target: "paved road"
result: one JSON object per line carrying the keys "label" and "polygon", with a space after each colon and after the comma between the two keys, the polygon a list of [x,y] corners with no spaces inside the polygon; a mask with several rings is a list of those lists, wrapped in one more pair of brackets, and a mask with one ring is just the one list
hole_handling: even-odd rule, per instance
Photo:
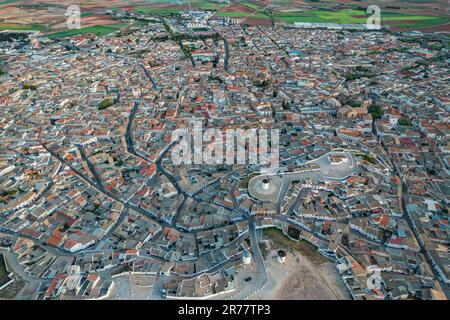
{"label": "paved road", "polygon": [[258,273],[265,273],[265,266],[263,257],[260,248],[256,230],[255,221],[255,216],[253,215],[249,215],[248,218],[249,227],[250,243],[252,249],[254,261],[255,263],[255,272]]}
{"label": "paved road", "polygon": [[134,148],[131,132],[132,126],[133,121],[139,105],[140,104],[140,100],[134,102],[133,107],[130,112],[128,119],[128,121],[125,134],[125,138],[128,152],[136,156],[138,156]]}
{"label": "paved road", "polygon": [[233,209],[235,209],[239,207],[239,203],[236,197],[235,192],[239,185],[240,181],[236,181],[232,184],[231,191],[231,196],[233,204]]}
{"label": "paved road", "polygon": [[224,46],[225,50],[224,64],[224,68],[228,73],[229,67],[229,60],[230,54],[229,45],[227,40],[226,37],[223,37]]}
{"label": "paved road", "polygon": [[109,237],[111,237],[116,230],[119,225],[120,227],[120,225],[128,215],[129,211],[129,205],[125,204],[123,209],[120,214],[118,218],[111,227],[109,231],[102,237],[96,247],[100,247]]}
{"label": "paved road", "polygon": [[152,84],[154,89],[158,91],[162,91],[162,88],[159,87],[156,82],[153,78],[150,73],[145,67],[145,66],[141,64],[140,66],[143,70],[147,78]]}
{"label": "paved road", "polygon": [[87,164],[91,173],[92,174],[99,189],[103,191],[104,193],[105,189],[101,180],[99,176],[97,171],[92,163],[87,156],[82,145],[77,144],[76,146],[79,151],[82,158]]}

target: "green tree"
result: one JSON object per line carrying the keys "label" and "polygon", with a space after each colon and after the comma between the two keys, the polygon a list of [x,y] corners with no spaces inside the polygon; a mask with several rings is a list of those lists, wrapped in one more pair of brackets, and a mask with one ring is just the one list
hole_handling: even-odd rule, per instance
{"label": "green tree", "polygon": [[406,126],[411,126],[411,122],[407,119],[406,118],[402,118],[398,121],[399,125]]}
{"label": "green tree", "polygon": [[361,107],[362,103],[361,105],[361,102],[353,100],[350,100],[348,103],[348,105],[354,108],[357,108]]}
{"label": "green tree", "polygon": [[23,89],[26,90],[30,90],[35,91],[37,89],[36,85],[35,85],[28,83],[24,83],[23,85]]}
{"label": "green tree", "polygon": [[368,108],[368,112],[371,114],[374,119],[380,119],[384,113],[383,109],[378,105],[374,104],[371,104]]}
{"label": "green tree", "polygon": [[374,158],[367,154],[365,154],[361,157],[365,160],[373,164],[377,163],[376,162],[375,158]]}
{"label": "green tree", "polygon": [[113,99],[109,98],[107,99],[105,99],[99,103],[97,107],[98,107],[98,110],[103,110],[113,105],[114,103]]}

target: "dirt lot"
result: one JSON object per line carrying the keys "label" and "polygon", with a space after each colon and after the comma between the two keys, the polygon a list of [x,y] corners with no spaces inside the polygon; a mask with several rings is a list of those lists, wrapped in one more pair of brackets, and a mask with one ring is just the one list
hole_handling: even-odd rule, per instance
{"label": "dirt lot", "polygon": [[271,26],[272,25],[272,21],[269,19],[264,19],[252,18],[248,17],[250,18],[246,18],[245,22],[250,25]]}
{"label": "dirt lot", "polygon": [[111,300],[149,300],[160,299],[159,296],[154,294],[154,290],[156,278],[155,276],[146,275],[130,274],[124,274],[114,278],[114,287],[110,296],[106,299]]}
{"label": "dirt lot", "polygon": [[319,276],[311,271],[306,265],[299,265],[292,273],[283,280],[281,287],[277,292],[276,299],[303,300],[335,300],[336,298],[329,288],[323,285]]}
{"label": "dirt lot", "polygon": [[[314,300],[342,300],[351,298],[342,281],[333,263],[318,253],[313,245],[305,242],[296,242],[289,239],[276,229],[269,229],[264,238],[270,240],[265,242],[269,245],[269,251],[266,250],[266,262],[269,272],[269,282],[264,291],[263,298],[274,299]],[[287,253],[286,262],[282,264],[277,261],[277,253],[279,249],[284,249]]]}
{"label": "dirt lot", "polygon": [[[333,263],[328,262],[323,264],[317,268],[305,259],[302,262],[301,255],[298,262],[296,261],[292,271],[283,280],[274,299],[306,300],[336,300],[349,299],[348,293],[347,293],[337,277],[337,272]],[[287,256],[295,259],[295,255]]]}

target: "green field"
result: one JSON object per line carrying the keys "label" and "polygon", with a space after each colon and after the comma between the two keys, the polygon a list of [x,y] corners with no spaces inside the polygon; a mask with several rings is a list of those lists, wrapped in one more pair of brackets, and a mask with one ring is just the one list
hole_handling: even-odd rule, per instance
{"label": "green field", "polygon": [[104,35],[109,34],[118,30],[119,30],[119,26],[91,26],[93,27],[88,27],[79,29],[75,29],[58,32],[51,34],[47,35],[48,38],[53,40],[54,39],[62,38],[71,37],[79,35],[91,33],[96,34],[100,36]]}
{"label": "green field", "polygon": [[42,25],[36,24],[24,25],[26,24],[7,23],[0,23],[0,31],[7,30],[32,30],[45,31],[46,29],[46,27]]}
{"label": "green field", "polygon": [[81,18],[93,16],[95,14],[91,12],[82,12],[81,14]]}
{"label": "green field", "polygon": [[[302,22],[338,23],[343,24],[364,24],[369,16],[364,10],[344,9],[336,11],[318,9],[320,10],[291,11],[277,12],[271,16],[275,19],[289,23]],[[398,26],[413,28],[422,28],[444,24],[450,21],[450,19],[446,17],[439,17],[419,15],[408,14],[393,12],[382,12],[381,15],[382,23],[389,24],[390,21],[415,21],[409,24],[402,24]]]}
{"label": "green field", "polygon": [[409,28],[423,28],[446,24],[446,23],[450,22],[450,18],[446,17],[425,16],[419,15],[414,15],[404,14],[391,12],[382,13],[382,22],[389,24],[389,21],[414,21],[414,23],[404,24],[398,26]]}
{"label": "green field", "polygon": [[[317,23],[361,24],[366,23],[369,16],[364,10],[356,9],[351,9],[331,10],[326,8],[331,6],[325,5],[319,9],[315,10],[287,10],[283,11],[279,10],[276,11],[266,10],[260,5],[246,1],[241,1],[240,4],[255,10],[254,14],[243,12],[220,12],[216,15],[224,17],[252,17],[262,19],[271,19],[288,23],[302,22]],[[389,25],[395,25],[406,28],[425,28],[444,24],[450,21],[449,17],[441,17],[392,12],[381,12],[382,23]],[[397,24],[396,21],[410,21],[410,23],[405,23]],[[286,4],[290,0],[281,0],[278,2]]]}
{"label": "green field", "polygon": [[0,1],[0,5],[13,3],[17,1],[18,0],[3,0],[5,1]]}
{"label": "green field", "polygon": [[218,10],[224,7],[226,5],[217,3],[212,3],[208,1],[191,1],[191,6],[197,8],[205,10]]}
{"label": "green field", "polygon": [[276,20],[280,20],[287,23],[304,22],[318,23],[319,22],[321,23],[330,22],[324,19],[323,19],[318,16],[313,14],[309,14],[305,11],[306,12],[296,12],[276,13],[271,16]]}
{"label": "green field", "polygon": [[248,7],[253,9],[257,11],[262,11],[264,8],[264,6],[262,6],[259,4],[251,2],[245,1],[240,1],[242,2],[238,2],[241,4]]}

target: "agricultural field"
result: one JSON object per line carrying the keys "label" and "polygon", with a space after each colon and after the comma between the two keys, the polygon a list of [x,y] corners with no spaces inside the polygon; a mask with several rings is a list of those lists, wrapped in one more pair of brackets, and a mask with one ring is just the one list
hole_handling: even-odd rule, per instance
{"label": "agricultural field", "polygon": [[16,2],[18,0],[2,0],[4,1],[0,1],[0,5],[9,4]]}
{"label": "agricultural field", "polygon": [[75,29],[58,32],[47,35],[48,39],[56,39],[69,37],[92,33],[92,34],[96,34],[100,36],[112,33],[119,30],[120,28],[121,27],[109,26],[90,26],[92,27],[87,27],[79,29]]}
{"label": "agricultural field", "polygon": [[267,15],[263,13],[256,12],[252,13],[244,12],[220,12],[216,15],[222,17],[234,17],[238,18],[245,17],[245,18],[250,17],[260,19],[269,19],[271,18]]}
{"label": "agricultural field", "polygon": [[136,8],[135,12],[140,13],[158,15],[159,15],[177,14],[186,9],[183,7],[149,7],[147,8]]}
{"label": "agricultural field", "polygon": [[382,12],[382,22],[391,25],[397,25],[401,26],[405,28],[427,28],[446,24],[450,22],[450,18],[448,17],[429,16],[421,15],[405,14],[393,12]]}
{"label": "agricultural field", "polygon": [[245,18],[246,23],[250,24],[261,25],[270,25],[272,22],[269,11],[266,11],[264,7],[260,4],[252,3],[248,1],[243,1],[238,3],[228,5],[216,13],[216,16],[221,17]]}
{"label": "agricultural field", "polygon": [[[314,22],[329,23],[352,24],[361,24],[366,23],[369,14],[362,10],[347,9],[337,10],[336,11],[320,9],[318,10],[292,11],[282,12],[278,12],[272,15],[272,18],[288,23],[301,22]],[[443,17],[420,15],[392,12],[383,12],[382,10],[381,15],[382,24],[395,25],[400,25],[406,28],[423,28],[430,27],[447,23],[450,21],[449,17]]]}
{"label": "agricultural field", "polygon": [[204,0],[182,1],[162,1],[159,0],[155,1],[151,1],[140,4],[134,9],[135,12],[159,15],[174,14],[191,9],[212,10],[219,10],[225,6],[225,4],[222,4]]}
{"label": "agricultural field", "polygon": [[208,1],[191,1],[191,7],[205,10],[219,10],[224,7],[225,7],[225,4],[215,3]]}
{"label": "agricultural field", "polygon": [[269,5],[263,2],[259,2],[257,3],[249,1],[240,1],[239,3],[243,5],[248,7],[257,11],[261,11],[265,9],[265,8],[269,6]]}
{"label": "agricultural field", "polygon": [[[356,24],[366,23],[368,16],[364,9],[369,4],[350,0],[320,0],[312,2],[308,0],[233,0],[228,4],[205,0],[106,0],[86,2],[81,4],[82,31],[67,30],[65,24],[65,6],[73,3],[68,0],[57,0],[36,1],[0,0],[0,31],[9,29],[22,30],[37,30],[50,34],[52,38],[89,32],[93,31],[100,35],[108,34],[116,30],[119,22],[112,17],[105,15],[105,10],[110,9],[116,12],[134,12],[146,14],[163,15],[177,14],[190,9],[196,9],[216,11],[216,17],[228,17],[245,19],[245,23],[257,25],[270,25],[274,23],[286,23],[291,24],[296,22]],[[380,0],[375,0],[370,3],[380,5],[383,24],[391,27],[393,31],[411,30],[450,31],[450,24],[448,0],[394,0],[390,1]]]}
{"label": "agricultural field", "polygon": [[47,29],[44,25],[36,24],[27,24],[7,23],[0,23],[0,31],[7,30],[29,30],[44,31]]}

